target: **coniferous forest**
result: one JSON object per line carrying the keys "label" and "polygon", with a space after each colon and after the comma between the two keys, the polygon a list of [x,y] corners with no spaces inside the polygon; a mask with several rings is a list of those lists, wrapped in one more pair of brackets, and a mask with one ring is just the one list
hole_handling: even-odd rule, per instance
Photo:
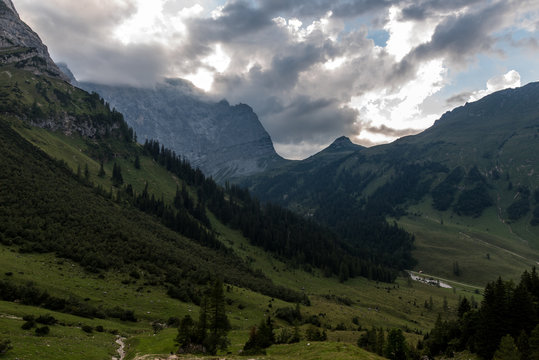
{"label": "coniferous forest", "polygon": [[478,308],[474,308],[466,297],[461,300],[458,309],[458,320],[443,320],[439,317],[432,331],[424,337],[423,343],[426,354],[433,357],[440,355],[453,356],[456,352],[467,350],[477,354],[484,359],[506,359],[503,354],[510,353],[516,359],[539,359],[539,277],[535,267],[530,271],[525,271],[517,284],[511,281],[505,281],[500,278],[488,284],[484,289],[483,300]]}

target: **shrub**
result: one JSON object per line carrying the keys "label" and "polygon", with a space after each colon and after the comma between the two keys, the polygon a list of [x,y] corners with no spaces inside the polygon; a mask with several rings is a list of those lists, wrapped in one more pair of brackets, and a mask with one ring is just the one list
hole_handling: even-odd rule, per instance
{"label": "shrub", "polygon": [[57,319],[56,319],[52,316],[48,314],[46,315],[42,315],[38,317],[35,321],[38,323],[46,325],[54,325],[56,322],[57,324]]}
{"label": "shrub", "polygon": [[44,327],[40,327],[36,328],[35,333],[38,336],[45,336],[49,334],[50,332],[50,330],[48,326],[42,326]]}
{"label": "shrub", "polygon": [[12,349],[11,341],[8,339],[0,339],[0,355],[7,353],[10,349]]}
{"label": "shrub", "polygon": [[83,325],[82,328],[83,331],[87,333],[92,333],[93,331],[93,327],[88,325]]}

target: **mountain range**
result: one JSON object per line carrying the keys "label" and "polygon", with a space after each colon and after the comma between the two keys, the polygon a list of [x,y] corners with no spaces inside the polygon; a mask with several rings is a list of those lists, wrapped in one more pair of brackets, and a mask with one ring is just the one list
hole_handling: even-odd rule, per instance
{"label": "mountain range", "polygon": [[[501,338],[509,332],[523,344],[537,334],[539,279],[536,270],[522,274],[523,269],[536,266],[539,252],[539,192],[538,187],[539,83],[501,91],[447,113],[428,130],[386,145],[364,148],[341,136],[327,148],[303,161],[285,161],[276,154],[270,139],[250,106],[212,100],[181,79],[168,79],[150,89],[76,82],[66,66],[56,66],[36,33],[22,22],[10,0],[0,1],[0,169],[0,357],[26,359],[87,359],[119,358],[168,358],[171,352],[190,350],[226,357],[262,343],[271,359],[314,358],[323,360],[346,358],[382,359],[376,353],[390,357],[396,341],[409,359],[469,349],[490,358]],[[215,337],[231,332],[228,350],[208,349]],[[438,286],[414,282],[413,270],[437,276],[424,281]],[[488,282],[499,276],[522,280],[516,288],[513,282]],[[219,333],[206,328],[220,315]],[[480,311],[476,299],[487,282]],[[248,186],[256,196],[229,178]],[[266,351],[255,346],[253,356]]]}

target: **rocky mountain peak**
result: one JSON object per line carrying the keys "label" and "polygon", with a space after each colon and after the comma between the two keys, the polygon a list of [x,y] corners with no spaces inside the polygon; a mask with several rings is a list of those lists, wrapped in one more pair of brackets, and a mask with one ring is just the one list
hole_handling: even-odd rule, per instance
{"label": "rocky mountain peak", "polygon": [[361,146],[353,143],[349,138],[345,136],[342,136],[338,138],[325,150],[338,151],[343,151],[358,150],[364,147]]}
{"label": "rocky mountain peak", "polygon": [[[4,10],[5,12],[5,7],[7,7],[8,10],[10,10],[18,16],[18,14],[11,0],[1,0],[0,5],[0,11]],[[3,7],[4,9],[2,9]]]}
{"label": "rocky mountain peak", "polygon": [[227,100],[215,101],[196,88],[188,81],[181,79],[166,79],[151,88],[138,88],[126,86],[109,86],[82,82],[75,84],[85,90],[97,92],[112,106],[123,113],[127,122],[136,132],[140,143],[147,139],[155,139],[187,159],[217,181],[223,181],[260,172],[281,164],[286,161],[276,153],[269,135],[261,124],[256,114],[251,107],[245,104],[230,105]]}
{"label": "rocky mountain peak", "polygon": [[62,79],[68,81],[67,77],[60,71],[49,55],[48,50],[39,37],[30,27],[21,20],[11,0],[0,0],[0,65],[4,65],[15,64],[19,67],[33,72],[34,74],[45,75]]}

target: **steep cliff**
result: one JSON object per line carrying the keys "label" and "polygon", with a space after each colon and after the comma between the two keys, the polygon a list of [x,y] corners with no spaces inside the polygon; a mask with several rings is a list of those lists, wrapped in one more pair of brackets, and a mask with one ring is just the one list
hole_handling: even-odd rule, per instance
{"label": "steep cliff", "polygon": [[30,27],[21,20],[11,0],[0,0],[0,65],[14,64],[16,67],[31,71],[35,74],[44,75],[68,80],[66,76],[61,72],[49,56],[48,50],[39,37]]}
{"label": "steep cliff", "polygon": [[232,106],[225,100],[218,102],[213,101],[188,82],[180,79],[167,79],[152,89],[121,86],[108,86],[89,83],[76,83],[84,90],[97,92],[116,109],[124,114],[126,120],[136,131],[139,142],[149,139],[155,139],[185,157],[194,165],[199,167],[208,175],[219,181],[257,173],[271,168],[286,162],[275,151],[270,137],[258,120],[257,116],[248,105],[242,104]]}

